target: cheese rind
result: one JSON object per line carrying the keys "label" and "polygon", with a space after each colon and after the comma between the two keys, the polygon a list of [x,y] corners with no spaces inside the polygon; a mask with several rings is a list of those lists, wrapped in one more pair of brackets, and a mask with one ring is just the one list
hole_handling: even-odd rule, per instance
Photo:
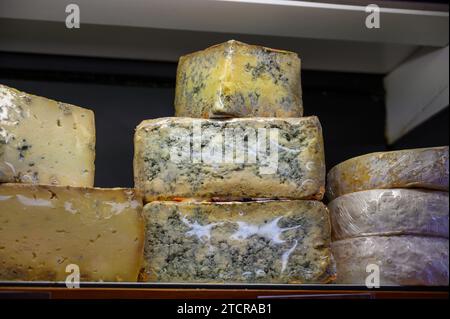
{"label": "cheese rind", "polygon": [[146,281],[169,282],[193,282],[216,283],[224,282],[267,283],[318,283],[327,282],[333,279],[333,274],[328,271],[332,263],[330,249],[330,223],[326,206],[317,201],[268,201],[264,202],[225,202],[220,203],[168,202],[153,202],[144,206],[144,214],[146,221],[145,265],[142,279]]}
{"label": "cheese rind", "polygon": [[391,285],[448,286],[449,282],[449,243],[448,239],[428,237],[402,236],[373,236],[341,240],[332,243],[332,249],[337,265],[337,278],[336,283],[345,284],[366,285],[366,279],[374,270],[374,266],[369,266],[370,272],[366,271],[369,264],[378,266],[381,286]]}
{"label": "cheese rind", "polygon": [[388,152],[373,153],[350,159],[332,168],[328,174],[327,183],[327,197],[331,200],[339,196],[350,193],[364,190],[375,189],[398,188],[420,188],[449,191],[449,147],[443,147],[416,149]]}
{"label": "cheese rind", "polygon": [[415,189],[391,189],[389,190],[368,190],[344,195],[337,198],[328,205],[332,222],[333,240],[337,240],[360,236],[379,235],[412,235],[433,236],[449,238],[449,196],[448,192],[430,191]]}
{"label": "cheese rind", "polygon": [[0,182],[12,182],[38,184],[79,186],[86,187],[92,187],[94,183],[95,137],[94,113],[86,109],[18,91],[0,84]]}
{"label": "cheese rind", "polygon": [[296,53],[246,44],[236,41],[229,41],[210,48],[181,57],[178,65],[175,104],[175,116],[182,117],[213,118],[218,117],[301,117],[303,113],[300,74],[300,59]]}
{"label": "cheese rind", "polygon": [[79,188],[64,186],[40,186],[20,184],[1,184],[0,189],[0,280],[23,281],[65,281],[70,272],[66,272],[66,266],[73,264],[79,267],[81,281],[137,281],[142,262],[144,237],[144,221],[142,215],[142,198],[131,189],[107,189]]}
{"label": "cheese rind", "polygon": [[[134,167],[135,186],[144,193],[146,201],[181,198],[192,198],[229,200],[247,198],[261,198],[322,199],[324,191],[325,168],[322,133],[320,123],[316,117],[300,118],[252,118],[225,120],[212,120],[181,118],[164,118],[142,122],[136,129]],[[238,154],[242,155],[242,161],[238,160]]]}

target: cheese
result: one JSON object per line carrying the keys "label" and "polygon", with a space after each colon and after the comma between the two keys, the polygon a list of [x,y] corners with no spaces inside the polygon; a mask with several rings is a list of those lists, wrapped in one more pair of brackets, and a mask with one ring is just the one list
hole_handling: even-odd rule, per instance
{"label": "cheese", "polygon": [[332,263],[330,251],[330,224],[327,209],[320,201],[267,201],[265,202],[225,202],[220,203],[170,202],[153,202],[144,206],[144,216],[146,220],[146,239],[144,257],[144,270],[142,279],[146,281],[169,282],[182,282],[229,283],[235,282],[256,283],[317,283],[328,282],[334,278],[330,270]]}
{"label": "cheese", "polygon": [[[380,275],[380,286],[393,285],[419,285],[449,286],[449,243],[448,239],[428,237],[400,236],[374,236],[342,240],[332,243],[332,249],[337,265],[337,278],[336,283],[345,284],[366,285],[366,278],[370,275],[368,282],[372,283],[372,276]],[[375,267],[379,269],[374,271]]]}
{"label": "cheese", "polygon": [[391,189],[389,190],[370,190],[353,193],[341,196],[331,202],[328,206],[332,221],[333,239],[337,240],[359,236],[377,235],[400,235],[405,234],[444,237],[449,238],[449,197],[448,192],[430,191],[415,189]]}
{"label": "cheese", "polygon": [[373,153],[350,159],[336,166],[328,173],[327,188],[327,197],[331,200],[342,195],[363,190],[393,188],[422,188],[447,191],[449,190],[449,148],[447,147],[428,148],[386,152]]}
{"label": "cheese", "polygon": [[0,84],[0,182],[13,182],[39,184],[81,186],[92,187],[94,182],[95,132],[94,115],[92,111],[71,105],[28,94]]}
{"label": "cheese", "polygon": [[134,166],[135,186],[144,193],[146,201],[181,198],[192,198],[230,200],[248,198],[264,198],[321,199],[324,193],[325,169],[322,133],[320,123],[316,117],[301,118],[254,118],[223,120],[192,119],[188,118],[166,118],[144,121],[138,126],[135,136],[135,149]]}
{"label": "cheese", "polygon": [[199,117],[203,118],[226,117],[301,117],[303,112],[300,77],[300,59],[295,53],[246,44],[235,41],[229,41],[210,48],[181,57],[178,66],[176,86],[175,109],[175,115],[181,117]]}
{"label": "cheese", "polygon": [[142,198],[130,189],[107,189],[79,188],[64,186],[40,186],[20,184],[1,184],[0,189],[0,281],[65,281],[72,271],[66,273],[66,266],[75,265],[79,268],[81,281],[136,281],[142,264],[144,236],[144,221],[142,215]]}

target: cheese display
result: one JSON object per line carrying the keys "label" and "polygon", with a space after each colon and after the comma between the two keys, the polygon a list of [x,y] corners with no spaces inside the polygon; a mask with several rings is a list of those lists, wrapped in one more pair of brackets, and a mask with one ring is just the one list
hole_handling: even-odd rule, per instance
{"label": "cheese display", "polygon": [[180,58],[178,66],[176,85],[175,108],[175,116],[182,117],[212,118],[221,117],[301,117],[303,113],[300,74],[300,59],[296,53],[272,49],[253,45],[249,45],[236,41],[228,41],[228,42],[211,47],[203,51],[193,53]]}
{"label": "cheese display", "polygon": [[24,93],[0,84],[0,182],[11,182],[56,185],[63,185],[92,187],[94,182],[95,136],[95,130],[94,115],[92,111],[75,106]]}
{"label": "cheese display", "polygon": [[332,250],[337,266],[337,278],[336,283],[362,285],[366,285],[366,280],[370,275],[379,276],[381,286],[392,285],[412,285],[449,286],[449,240],[442,238],[406,236],[372,236],[370,237],[362,237],[332,242]]}
{"label": "cheese display", "polygon": [[327,186],[327,197],[331,200],[342,195],[363,190],[393,188],[422,188],[447,191],[449,190],[449,148],[447,147],[428,148],[376,153],[369,154],[354,158],[337,165],[328,173]]}
{"label": "cheese display", "polygon": [[146,237],[143,280],[162,282],[253,283],[324,283],[333,279],[330,245],[330,223],[326,206],[317,201],[266,201],[258,202],[197,203],[193,202],[153,202],[144,206],[144,214],[146,221]]}
{"label": "cheese display", "polygon": [[144,237],[144,220],[142,214],[142,198],[130,189],[112,189],[80,188],[65,186],[43,186],[20,184],[1,184],[0,189],[0,280],[25,281],[64,281],[70,273],[66,272],[66,266],[73,270],[72,265],[78,266],[81,281],[136,281],[142,264]]}
{"label": "cheese display", "polygon": [[146,201],[182,198],[192,198],[226,200],[240,200],[244,198],[266,198],[321,199],[324,193],[325,169],[322,133],[320,123],[316,117],[300,118],[250,118],[226,120],[216,120],[181,118],[164,118],[144,121],[137,128],[135,136],[135,149],[134,166],[135,186],[144,193]]}
{"label": "cheese display", "polygon": [[341,196],[334,200],[328,205],[332,222],[333,236],[334,240],[377,234],[390,235],[399,235],[404,234],[433,236],[449,238],[449,194],[445,192],[414,189],[390,189],[388,190],[370,190],[353,193]]}

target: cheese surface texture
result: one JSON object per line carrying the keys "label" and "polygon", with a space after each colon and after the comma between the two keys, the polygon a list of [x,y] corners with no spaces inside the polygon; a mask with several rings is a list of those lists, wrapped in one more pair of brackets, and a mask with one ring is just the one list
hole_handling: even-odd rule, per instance
{"label": "cheese surface texture", "polygon": [[327,282],[333,279],[333,274],[329,270],[332,263],[330,249],[330,224],[327,209],[320,201],[269,201],[267,202],[231,202],[213,203],[173,202],[153,202],[144,206],[144,214],[146,221],[146,237],[143,280],[163,282],[185,282],[230,283],[235,282],[258,283],[318,283]]}
{"label": "cheese surface texture", "polygon": [[166,118],[144,121],[138,126],[135,136],[135,150],[134,165],[135,187],[143,192],[147,201],[180,198],[195,198],[208,199],[217,198],[223,201],[246,198],[261,198],[322,199],[325,186],[325,166],[322,133],[320,123],[316,117],[300,118],[249,118],[226,120],[215,120],[180,118]]}
{"label": "cheese surface texture", "polygon": [[86,109],[21,92],[0,84],[0,183],[5,182],[92,187],[94,183],[95,137],[94,113]]}
{"label": "cheese surface texture", "polygon": [[366,279],[369,275],[365,268],[370,264],[378,266],[380,277],[380,286],[391,285],[420,285],[449,286],[449,243],[448,239],[428,237],[402,236],[374,236],[356,238],[333,242],[332,247],[337,266],[337,278],[336,283],[345,284],[366,285]]}
{"label": "cheese surface texture", "polygon": [[448,192],[430,191],[415,189],[391,189],[387,190],[370,190],[353,193],[341,196],[334,200],[328,205],[332,222],[333,239],[337,240],[359,236],[366,236],[375,234],[382,235],[403,235],[401,234],[432,236],[448,238],[449,232],[449,197]]}
{"label": "cheese surface texture", "polygon": [[79,267],[81,281],[136,281],[142,264],[144,236],[144,222],[142,214],[142,200],[132,189],[103,189],[79,188],[64,186],[41,186],[21,184],[2,184],[0,188],[0,280],[23,281],[64,281],[71,272],[66,272],[66,266],[75,265]]}
{"label": "cheese surface texture", "polygon": [[449,147],[443,147],[416,149],[388,152],[373,153],[350,159],[332,168],[328,174],[327,183],[327,197],[331,200],[342,195],[363,190],[393,188],[420,188],[449,191]]}
{"label": "cheese surface texture", "polygon": [[249,45],[236,41],[229,41],[210,48],[181,57],[179,61],[177,75],[175,105],[175,116],[182,117],[213,118],[218,117],[301,117],[303,113],[300,76],[300,60],[297,54],[292,52],[271,49],[259,46]]}

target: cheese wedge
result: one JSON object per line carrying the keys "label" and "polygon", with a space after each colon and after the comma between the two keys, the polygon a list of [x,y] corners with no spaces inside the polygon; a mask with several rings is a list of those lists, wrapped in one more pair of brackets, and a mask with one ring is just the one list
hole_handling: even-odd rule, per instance
{"label": "cheese wedge", "polygon": [[300,72],[300,59],[296,53],[272,49],[259,46],[245,44],[237,41],[229,41],[210,48],[181,57],[178,66],[176,86],[175,109],[175,116],[182,117],[212,118],[217,117],[301,117],[303,113]]}
{"label": "cheese wedge", "polygon": [[94,113],[86,109],[21,92],[0,84],[0,182],[11,182],[39,184],[92,187],[94,183],[95,137]]}
{"label": "cheese wedge", "polygon": [[143,207],[146,224],[145,265],[141,280],[158,282],[249,283],[322,283],[332,281],[334,274],[330,271],[332,264],[330,249],[330,223],[326,206],[317,201],[269,201],[265,202],[230,202],[214,203],[174,202],[153,202]]}
{"label": "cheese wedge", "polygon": [[254,118],[223,120],[211,120],[184,118],[166,118],[144,121],[138,126],[135,136],[135,148],[134,167],[135,187],[144,193],[146,201],[181,198],[218,199],[224,201],[247,198],[263,198],[322,199],[325,186],[325,167],[322,132],[320,124],[316,117],[300,118]]}
{"label": "cheese wedge", "polygon": [[20,184],[1,184],[0,189],[0,281],[65,281],[68,276],[73,274],[75,266],[79,271],[81,281],[136,281],[142,262],[144,237],[144,223],[142,215],[142,198],[130,189],[107,189],[77,188],[65,186],[40,186]]}
{"label": "cheese wedge", "polygon": [[327,183],[327,197],[331,200],[342,195],[363,190],[393,188],[420,188],[449,191],[449,147],[443,147],[416,149],[388,152],[373,153],[350,159],[332,168],[328,174]]}
{"label": "cheese wedge", "polygon": [[449,192],[431,191],[416,189],[390,189],[388,190],[369,190],[343,195],[334,200],[328,205],[332,221],[333,239],[336,240],[360,236],[376,235],[400,235],[404,234],[442,237],[449,238]]}
{"label": "cheese wedge", "polygon": [[449,240],[441,238],[406,236],[373,236],[349,239],[333,242],[332,247],[337,266],[337,278],[336,283],[366,286],[366,281],[371,285],[376,283],[378,278],[380,286],[395,285],[405,286],[409,285],[420,286],[449,286]]}

